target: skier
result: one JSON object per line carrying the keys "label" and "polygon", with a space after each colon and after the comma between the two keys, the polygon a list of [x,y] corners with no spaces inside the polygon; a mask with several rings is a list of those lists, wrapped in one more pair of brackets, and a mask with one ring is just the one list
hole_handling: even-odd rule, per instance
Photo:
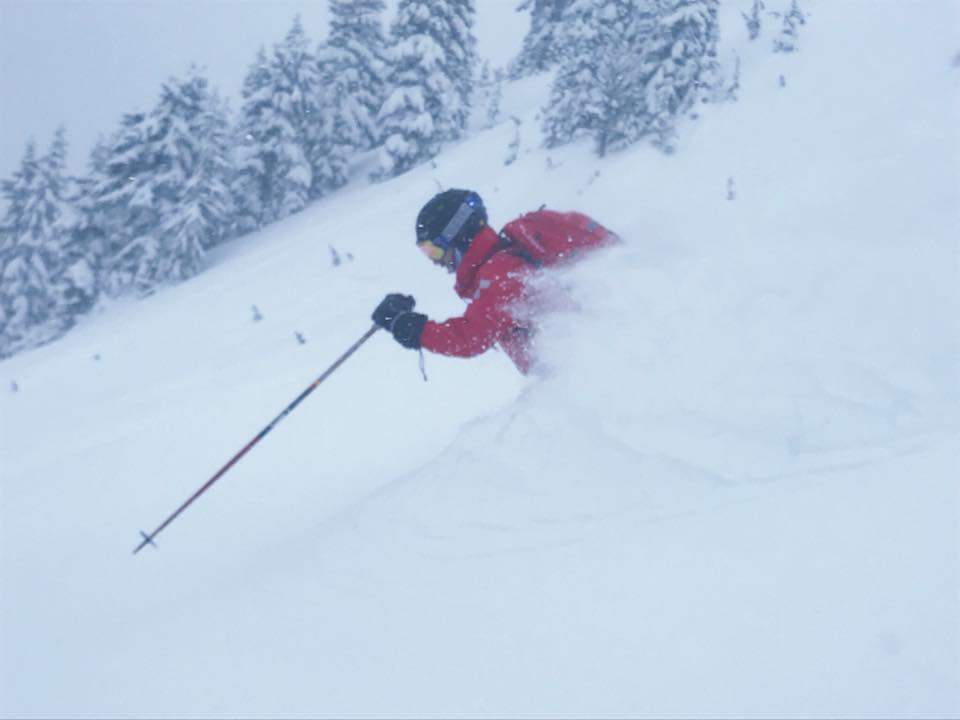
{"label": "skier", "polygon": [[540,209],[508,223],[499,234],[488,226],[486,210],[479,195],[473,191],[452,189],[437,194],[421,209],[416,222],[416,245],[431,261],[456,275],[455,292],[469,303],[463,315],[439,323],[413,310],[416,302],[412,296],[395,293],[388,294],[372,313],[373,323],[390,332],[403,347],[459,357],[477,356],[496,344],[502,348],[522,373],[527,374],[533,365],[534,304],[531,280],[538,269],[572,258],[582,250],[612,241],[616,236],[585,215]]}

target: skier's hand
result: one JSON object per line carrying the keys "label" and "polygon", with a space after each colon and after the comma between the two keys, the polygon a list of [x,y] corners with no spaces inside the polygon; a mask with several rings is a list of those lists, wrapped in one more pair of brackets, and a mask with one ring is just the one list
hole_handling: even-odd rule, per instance
{"label": "skier's hand", "polygon": [[391,293],[386,296],[373,312],[371,317],[374,323],[378,326],[393,333],[393,326],[398,317],[403,314],[412,311],[415,305],[415,301],[412,296],[395,293]]}
{"label": "skier's hand", "polygon": [[402,312],[396,318],[392,324],[390,329],[396,341],[403,346],[410,349],[420,349],[421,345],[421,338],[424,327],[428,321],[427,316],[423,314],[414,312]]}

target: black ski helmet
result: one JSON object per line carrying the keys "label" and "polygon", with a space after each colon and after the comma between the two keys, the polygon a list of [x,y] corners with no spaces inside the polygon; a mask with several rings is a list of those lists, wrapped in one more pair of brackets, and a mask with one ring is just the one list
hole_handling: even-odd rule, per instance
{"label": "black ski helmet", "polygon": [[460,189],[450,189],[437,194],[423,206],[417,217],[416,224],[416,233],[417,243],[429,241],[445,249],[451,246],[464,252],[476,234],[487,222],[487,212],[480,197],[476,192]]}

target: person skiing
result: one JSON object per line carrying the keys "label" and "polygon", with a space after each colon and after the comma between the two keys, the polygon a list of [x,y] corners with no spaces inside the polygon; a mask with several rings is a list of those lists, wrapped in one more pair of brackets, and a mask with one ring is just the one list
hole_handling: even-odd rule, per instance
{"label": "person skiing", "polygon": [[416,219],[416,245],[433,263],[456,275],[455,292],[469,303],[463,315],[438,322],[414,311],[415,301],[411,295],[389,293],[371,314],[374,323],[392,334],[402,347],[458,357],[475,357],[496,345],[503,349],[521,373],[528,374],[534,363],[533,340],[534,330],[531,280],[538,269],[576,256],[583,249],[608,243],[617,236],[584,215],[540,209],[508,223],[499,234],[490,228],[485,207],[479,195],[470,190],[452,189],[437,194],[423,206]]}

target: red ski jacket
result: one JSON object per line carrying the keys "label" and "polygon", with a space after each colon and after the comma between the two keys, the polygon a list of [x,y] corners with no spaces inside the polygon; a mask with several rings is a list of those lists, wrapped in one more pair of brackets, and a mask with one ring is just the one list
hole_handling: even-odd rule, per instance
{"label": "red ski jacket", "polygon": [[536,268],[521,257],[507,252],[497,233],[485,225],[473,239],[457,270],[455,291],[470,303],[463,315],[441,322],[429,321],[425,324],[420,340],[422,348],[444,355],[460,357],[471,357],[482,353],[497,343],[502,348],[522,373],[529,373],[533,359],[531,346],[532,328],[528,321],[521,320],[518,306],[524,298],[527,283]]}

